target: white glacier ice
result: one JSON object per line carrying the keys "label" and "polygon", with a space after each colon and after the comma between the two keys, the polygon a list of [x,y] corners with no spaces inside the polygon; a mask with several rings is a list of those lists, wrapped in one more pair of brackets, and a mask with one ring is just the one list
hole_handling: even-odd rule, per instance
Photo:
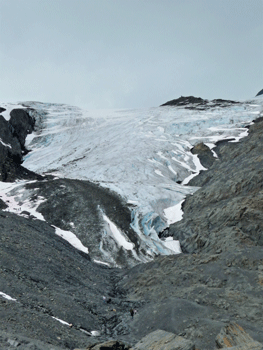
{"label": "white glacier ice", "polygon": [[[158,239],[157,233],[172,223],[182,219],[181,205],[186,195],[194,193],[197,189],[186,184],[204,168],[197,157],[189,151],[196,143],[203,142],[211,149],[215,157],[217,156],[213,149],[217,141],[231,139],[237,142],[247,134],[246,126],[262,112],[263,99],[255,99],[223,108],[216,107],[205,110],[198,110],[167,106],[136,110],[102,110],[86,111],[79,108],[66,105],[31,102],[21,103],[16,107],[24,106],[34,108],[37,112],[36,130],[27,137],[26,147],[32,151],[26,155],[23,166],[40,174],[51,173],[60,177],[89,180],[111,189],[121,195],[132,208],[132,228],[147,241],[152,240],[153,251],[157,250],[166,255],[181,249],[177,242],[164,242]],[[117,228],[105,215],[104,219],[116,241],[126,249],[133,250],[133,245],[119,232]],[[9,110],[17,106],[1,104]],[[23,209],[28,210],[28,202]],[[150,248],[148,254],[152,253]]]}

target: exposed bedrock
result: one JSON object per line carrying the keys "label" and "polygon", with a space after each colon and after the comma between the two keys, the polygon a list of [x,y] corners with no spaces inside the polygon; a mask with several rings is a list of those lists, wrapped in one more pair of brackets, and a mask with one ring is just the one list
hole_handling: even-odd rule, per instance
{"label": "exposed bedrock", "polygon": [[259,91],[256,96],[263,95],[263,89]]}
{"label": "exposed bedrock", "polygon": [[[7,339],[21,343],[21,349],[72,349],[76,347],[86,347],[90,342],[105,341],[109,338],[129,332],[129,324],[130,318],[129,311],[131,307],[139,307],[140,303],[135,303],[125,299],[121,290],[117,288],[115,282],[118,278],[119,270],[106,267],[91,262],[87,254],[83,254],[62,238],[55,234],[55,229],[45,222],[30,218],[26,218],[10,213],[0,211],[0,226],[1,230],[0,241],[0,292],[4,293],[11,298],[7,299],[0,295],[0,349],[8,349]],[[91,336],[91,331],[98,331],[101,336],[95,337]],[[103,296],[107,297],[107,302],[103,303]],[[128,335],[128,339],[134,339]],[[45,347],[42,342],[46,343]]]}
{"label": "exposed bedrock", "polygon": [[31,117],[27,111],[22,109],[13,109],[10,114],[10,118],[8,121],[0,114],[0,181],[4,181],[11,182],[17,179],[41,179],[42,177],[28,170],[21,165],[23,161],[22,157],[28,152],[25,147],[25,140],[27,135],[33,131],[35,121],[33,117]]}
{"label": "exposed bedrock", "polygon": [[202,142],[203,143],[199,143],[192,148],[191,150],[192,154],[197,154],[200,161],[202,165],[206,168],[210,168],[216,159],[213,155],[213,154],[209,147]]}
{"label": "exposed bedrock", "polygon": [[[140,254],[140,251],[143,247],[141,240],[131,227],[131,213],[125,202],[120,196],[109,190],[91,182],[71,179],[54,179],[51,177],[42,181],[36,182],[26,185],[26,190],[30,191],[31,201],[38,201],[39,197],[43,202],[38,206],[37,211],[43,215],[46,221],[55,226],[65,230],[73,232],[89,250],[89,254],[91,258],[107,263],[111,266],[128,267],[140,262],[139,257],[144,260],[146,253]],[[114,236],[114,229],[109,229],[109,219],[121,232],[120,240]],[[128,250],[124,242],[128,242]],[[133,246],[133,250],[129,248]]]}
{"label": "exposed bedrock", "polygon": [[17,138],[20,144],[23,153],[26,153],[27,151],[25,148],[25,142],[26,136],[32,132],[34,128],[35,123],[35,119],[29,115],[29,114],[26,110],[22,109],[13,109],[10,113],[9,125],[11,126],[11,129],[13,136]]}
{"label": "exposed bedrock", "polygon": [[255,341],[263,342],[263,322],[262,318],[263,306],[262,294],[263,288],[263,252],[261,247],[249,247],[235,251],[231,250],[220,254],[203,253],[199,254],[182,254],[174,256],[159,256],[153,262],[139,265],[123,273],[123,278],[118,285],[125,291],[128,299],[134,301],[145,300],[144,304],[140,307],[130,326],[134,336],[141,339],[150,332],[160,329],[177,334],[193,341],[197,349],[210,350],[215,348],[215,339],[221,328],[230,321],[238,322]]}
{"label": "exposed bedrock", "polygon": [[238,247],[263,245],[263,185],[262,181],[263,175],[263,122],[260,118],[256,123],[249,128],[249,136],[236,143],[221,143],[214,149],[218,156],[209,170],[200,172],[202,173],[190,181],[190,185],[202,187],[192,196],[188,196],[183,205],[184,216],[183,220],[170,226],[169,234],[180,240],[183,251],[188,253],[199,252],[215,252],[219,250],[224,251]]}
{"label": "exposed bedrock", "polygon": [[187,96],[181,96],[181,97],[169,101],[161,105],[162,106],[172,106],[183,107],[187,109],[204,110],[204,109],[220,107],[218,108],[224,108],[234,104],[239,104],[239,102],[238,101],[219,99],[215,99],[210,101],[206,99],[202,99],[201,97]]}

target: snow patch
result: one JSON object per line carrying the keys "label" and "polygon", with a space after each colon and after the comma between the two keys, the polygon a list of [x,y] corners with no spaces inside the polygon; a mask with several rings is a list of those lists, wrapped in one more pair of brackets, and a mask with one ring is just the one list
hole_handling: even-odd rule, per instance
{"label": "snow patch", "polygon": [[127,250],[131,250],[134,248],[134,244],[127,241],[124,236],[123,234],[113,222],[103,213],[103,218],[107,225],[106,231],[112,233],[112,234],[118,245],[123,247],[123,248]]}
{"label": "snow patch", "polygon": [[15,301],[17,300],[8,295],[2,292],[0,292],[0,296],[1,296],[6,299],[11,301]]}
{"label": "snow patch", "polygon": [[183,216],[182,203],[186,200],[182,200],[177,204],[171,207],[164,209],[164,215],[167,221],[167,224],[170,225],[181,220],[182,220]]}
{"label": "snow patch", "polygon": [[57,321],[59,321],[61,323],[70,327],[73,325],[68,323],[67,322],[53,316],[50,316]]}
{"label": "snow patch", "polygon": [[59,228],[52,225],[55,229],[55,233],[67,241],[74,247],[79,250],[82,251],[87,254],[89,253],[89,251],[87,247],[85,247],[75,234],[70,231],[63,230]]}
{"label": "snow patch", "polygon": [[11,145],[9,144],[4,143],[0,137],[0,143],[6,147],[10,147],[8,148],[12,149]]}

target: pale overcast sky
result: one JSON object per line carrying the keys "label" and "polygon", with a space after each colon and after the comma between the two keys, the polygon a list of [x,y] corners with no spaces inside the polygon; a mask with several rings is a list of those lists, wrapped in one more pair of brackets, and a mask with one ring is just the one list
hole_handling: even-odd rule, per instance
{"label": "pale overcast sky", "polygon": [[136,108],[157,106],[171,99],[191,95],[205,98],[246,99],[255,96],[257,92],[263,88],[263,0],[17,0],[0,0],[0,101],[6,102],[27,101],[55,102],[70,104],[89,109],[100,108]]}

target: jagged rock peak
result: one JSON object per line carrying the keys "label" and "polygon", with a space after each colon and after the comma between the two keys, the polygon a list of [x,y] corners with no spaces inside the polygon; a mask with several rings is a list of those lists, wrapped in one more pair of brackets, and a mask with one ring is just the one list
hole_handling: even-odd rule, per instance
{"label": "jagged rock peak", "polygon": [[162,106],[170,105],[171,106],[184,106],[190,104],[205,104],[209,101],[201,98],[202,97],[186,96],[182,96],[176,99],[171,100],[161,105]]}
{"label": "jagged rock peak", "polygon": [[169,101],[161,105],[162,106],[179,106],[184,107],[188,109],[204,109],[218,107],[227,107],[230,105],[239,103],[238,101],[219,99],[215,99],[210,101],[206,99],[202,99],[201,97],[187,96],[181,96],[181,97]]}
{"label": "jagged rock peak", "polygon": [[256,96],[263,95],[263,89],[259,91]]}

